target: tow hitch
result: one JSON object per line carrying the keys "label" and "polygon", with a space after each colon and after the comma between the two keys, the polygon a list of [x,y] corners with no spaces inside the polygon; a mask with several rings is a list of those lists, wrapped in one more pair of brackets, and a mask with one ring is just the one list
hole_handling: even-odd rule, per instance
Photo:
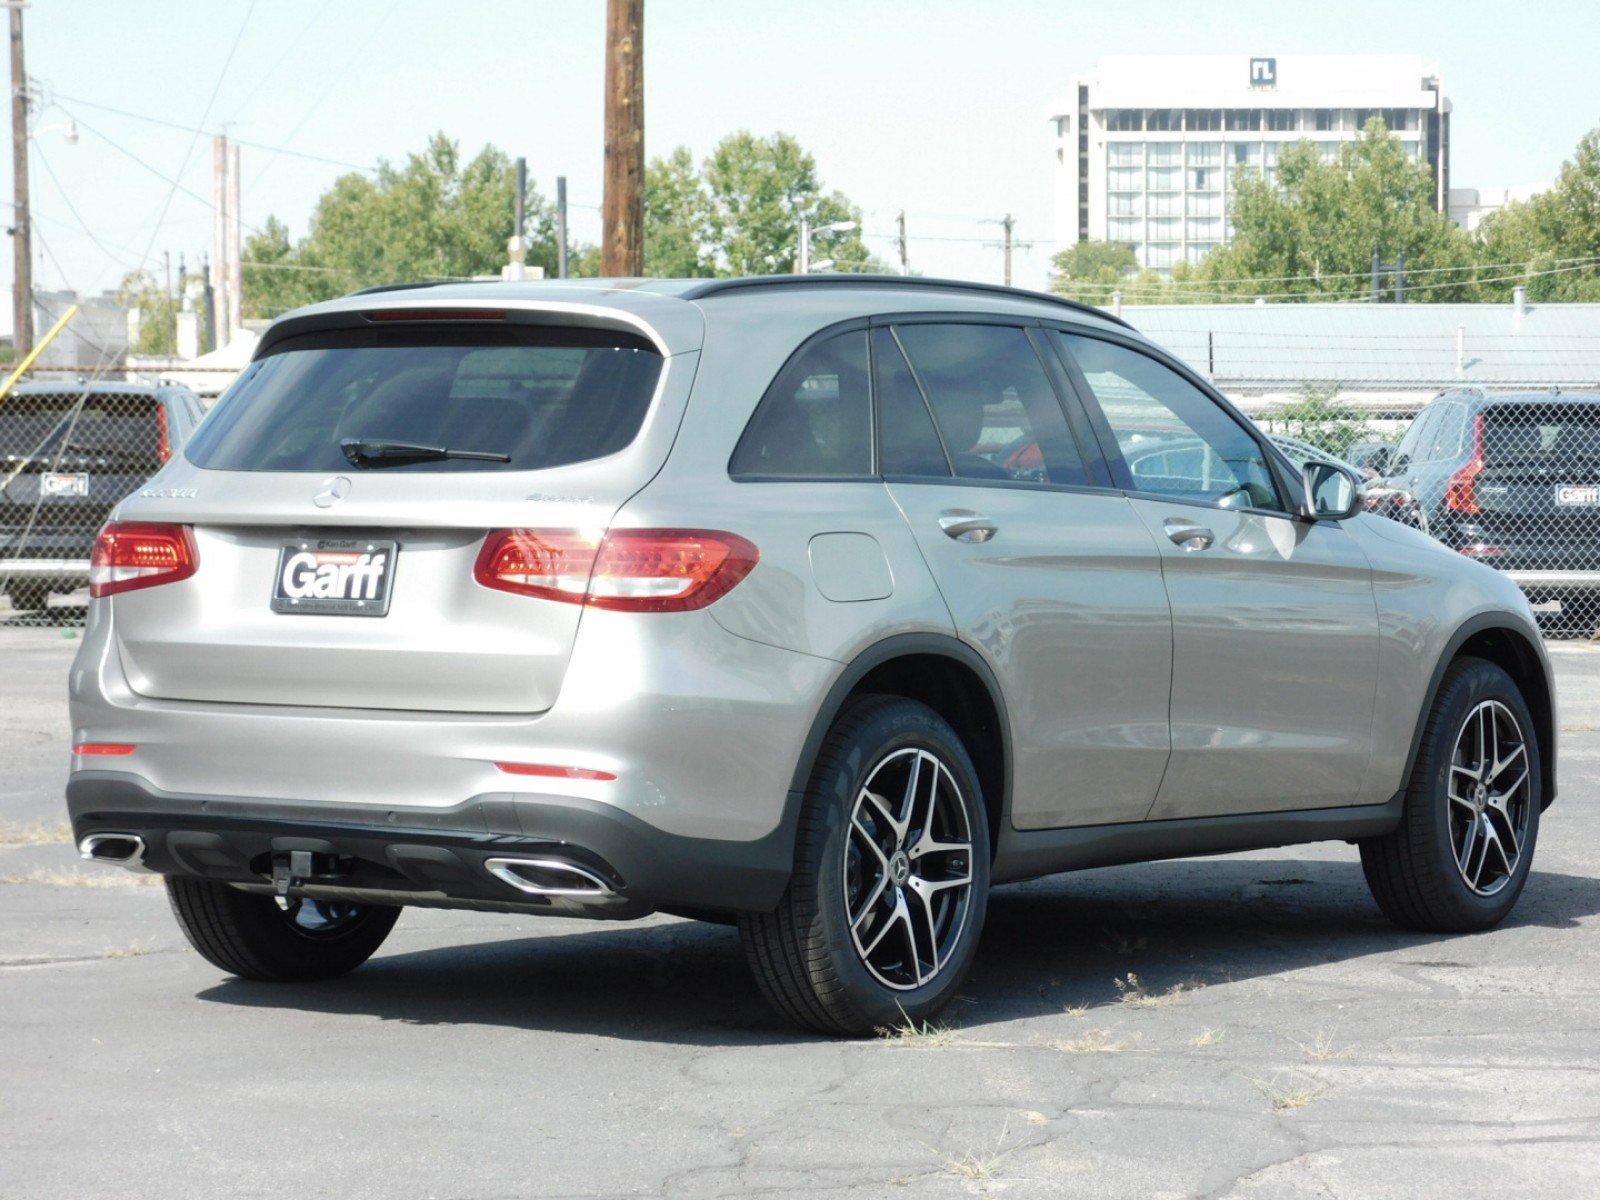
{"label": "tow hitch", "polygon": [[320,879],[335,878],[346,873],[345,862],[333,854],[317,853],[307,850],[293,850],[272,855],[272,879],[275,894],[280,897],[287,897],[291,888]]}

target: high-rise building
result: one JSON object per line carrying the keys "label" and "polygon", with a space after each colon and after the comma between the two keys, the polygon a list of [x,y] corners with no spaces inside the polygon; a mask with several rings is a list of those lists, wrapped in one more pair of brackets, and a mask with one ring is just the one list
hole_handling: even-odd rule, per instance
{"label": "high-rise building", "polygon": [[1377,115],[1399,138],[1408,156],[1429,163],[1435,179],[1435,207],[1444,211],[1449,188],[1449,104],[1437,71],[1415,56],[1216,56],[1120,56],[1104,58],[1074,83],[1070,95],[1053,116],[1057,134],[1058,242],[1108,241],[1130,245],[1141,265],[1165,274],[1180,261],[1196,262],[1232,235],[1230,207],[1236,172],[1242,168],[1274,181],[1282,148],[1307,138],[1330,160]]}

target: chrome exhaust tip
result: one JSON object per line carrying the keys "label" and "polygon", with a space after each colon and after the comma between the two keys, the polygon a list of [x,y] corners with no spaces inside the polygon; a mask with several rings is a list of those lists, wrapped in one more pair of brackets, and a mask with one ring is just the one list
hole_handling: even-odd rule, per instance
{"label": "chrome exhaust tip", "polygon": [[98,833],[85,836],[77,847],[82,859],[119,866],[134,870],[141,870],[146,846],[138,835],[114,833]]}
{"label": "chrome exhaust tip", "polygon": [[553,859],[489,858],[484,865],[490,874],[520,891],[531,895],[593,898],[615,896],[615,892],[607,882],[592,871],[570,862]]}

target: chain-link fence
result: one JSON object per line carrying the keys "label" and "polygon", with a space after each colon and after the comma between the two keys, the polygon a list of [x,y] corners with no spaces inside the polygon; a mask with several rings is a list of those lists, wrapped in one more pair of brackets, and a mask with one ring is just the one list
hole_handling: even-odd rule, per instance
{"label": "chain-link fence", "polygon": [[40,382],[17,385],[0,400],[0,586],[11,608],[7,617],[13,624],[81,624],[91,551],[97,533],[117,503],[151,477],[198,421],[201,409],[191,392],[173,386],[101,382],[87,383]]}

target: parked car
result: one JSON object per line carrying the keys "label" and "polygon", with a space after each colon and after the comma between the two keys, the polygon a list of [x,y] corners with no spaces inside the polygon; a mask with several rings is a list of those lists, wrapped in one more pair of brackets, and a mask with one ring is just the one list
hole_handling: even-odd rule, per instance
{"label": "parked car", "polygon": [[1497,569],[1522,586],[1533,602],[1559,601],[1565,622],[1592,629],[1600,606],[1600,393],[1558,391],[1495,393],[1467,389],[1442,393],[1422,410],[1399,445],[1384,484],[1411,497],[1412,522],[1453,549]]}
{"label": "parked car", "polygon": [[1286,435],[1272,434],[1268,439],[1298,468],[1303,468],[1307,463],[1316,461],[1333,463],[1346,469],[1353,477],[1364,481],[1375,477],[1376,473],[1369,468],[1358,466],[1349,460],[1343,459],[1309,442]]}
{"label": "parked car", "polygon": [[1331,839],[1356,841],[1376,901],[1400,925],[1442,933],[1484,929],[1507,915],[1527,880],[1542,811],[1556,794],[1551,671],[1526,600],[1509,580],[1415,532],[1364,514],[1350,472],[1318,461],[1297,472],[1203,379],[1113,316],[1046,295],[916,278],[808,276],[732,280],[457,284],[360,294],[284,316],[182,454],[114,514],[95,550],[89,623],[70,682],[74,753],[66,803],[84,856],[162,874],[179,923],[202,957],[257,981],[331,978],[377,950],[405,904],[620,919],[659,911],[737,924],[756,980],[778,1011],[804,1026],[847,1035],[934,1015],[962,988],[994,885],[1077,868]]}
{"label": "parked car", "polygon": [[1351,443],[1344,455],[1344,461],[1376,476],[1384,475],[1396,449],[1392,443],[1384,441],[1357,441]]}
{"label": "parked car", "polygon": [[187,389],[176,386],[100,382],[91,384],[39,383],[17,385],[0,402],[0,581],[15,610],[44,609],[52,592],[70,592],[86,585],[95,537],[116,504],[151,477],[183,444],[202,416],[198,401]]}

